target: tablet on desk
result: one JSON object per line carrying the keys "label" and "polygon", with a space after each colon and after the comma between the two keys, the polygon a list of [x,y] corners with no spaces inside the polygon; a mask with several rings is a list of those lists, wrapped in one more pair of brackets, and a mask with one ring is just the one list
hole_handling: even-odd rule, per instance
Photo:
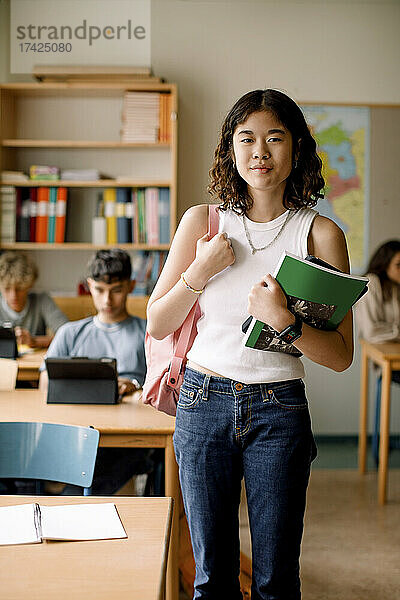
{"label": "tablet on desk", "polygon": [[95,359],[84,357],[70,357],[68,358],[46,358],[45,360],[48,376],[48,386],[47,403],[76,404],[117,404],[120,400],[118,393],[118,376],[116,358],[101,358]]}
{"label": "tablet on desk", "polygon": [[3,326],[0,326],[0,358],[17,359],[18,355],[17,343],[15,333],[13,327],[9,326],[4,326],[4,323]]}

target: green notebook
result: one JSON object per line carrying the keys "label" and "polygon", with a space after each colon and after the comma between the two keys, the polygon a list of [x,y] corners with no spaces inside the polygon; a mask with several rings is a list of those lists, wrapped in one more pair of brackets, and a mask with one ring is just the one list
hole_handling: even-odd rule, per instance
{"label": "green notebook", "polygon": [[[313,257],[303,259],[284,251],[275,270],[274,276],[281,286],[286,296],[289,310],[300,317],[308,325],[321,329],[333,330],[337,327],[353,304],[367,291],[368,278],[348,274],[340,271]],[[275,329],[250,316],[243,324],[242,329],[245,334],[244,341],[245,346],[258,350],[284,352],[298,356],[302,354],[292,344],[287,344],[277,338]]]}

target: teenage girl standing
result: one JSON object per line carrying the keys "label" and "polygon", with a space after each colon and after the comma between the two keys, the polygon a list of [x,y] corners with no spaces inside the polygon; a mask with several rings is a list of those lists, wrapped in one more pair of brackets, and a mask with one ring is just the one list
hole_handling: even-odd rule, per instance
{"label": "teenage girl standing", "polygon": [[[352,316],[348,313],[336,331],[322,331],[298,323],[289,311],[281,288],[271,275],[284,249],[301,257],[313,254],[348,273],[349,264],[344,235],[334,223],[311,209],[322,194],[321,162],[316,153],[316,144],[296,103],[280,91],[268,89],[249,92],[237,101],[224,121],[212,168],[210,191],[219,201],[219,233],[210,241],[207,234],[207,205],[194,206],[186,212],[175,235],[167,261],[148,305],[148,331],[154,337],[160,340],[180,327],[197,298],[203,314],[198,322],[198,334],[188,355],[188,362],[178,404],[174,442],[185,509],[189,526],[196,565],[195,598],[236,600],[240,598],[238,513],[242,476],[245,480],[252,542],[252,600],[296,600],[300,599],[299,557],[310,465],[316,453],[303,381],[304,369],[299,357],[301,353],[313,361],[340,372],[350,365],[353,357]],[[279,333],[286,329],[297,337],[294,353],[259,351],[244,347],[241,325],[249,314],[270,325]]]}

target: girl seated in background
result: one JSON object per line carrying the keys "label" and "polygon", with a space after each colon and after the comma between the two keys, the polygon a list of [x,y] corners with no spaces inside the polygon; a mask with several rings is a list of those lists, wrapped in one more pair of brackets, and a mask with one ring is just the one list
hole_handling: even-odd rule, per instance
{"label": "girl seated in background", "polygon": [[[379,247],[371,258],[366,275],[369,279],[369,290],[356,306],[356,316],[360,337],[372,343],[395,342],[400,342],[400,240],[391,240]],[[400,380],[400,372],[397,372],[399,382]]]}
{"label": "girl seated in background", "polygon": [[[368,293],[364,295],[356,305],[356,319],[360,337],[371,343],[386,343],[395,342],[400,343],[400,240],[391,240],[379,247],[371,258],[367,271],[367,277],[369,278]],[[374,430],[372,440],[372,451],[376,465],[379,465],[379,445],[381,377],[377,367],[375,367],[378,376],[377,380]],[[392,381],[400,384],[400,371],[392,371]]]}
{"label": "girl seated in background", "polygon": [[12,252],[4,252],[0,257],[0,325],[9,324],[14,327],[18,345],[26,345],[31,347],[42,348],[48,347],[55,333],[59,327],[68,321],[67,317],[62,313],[47,293],[37,293],[30,291],[38,276],[38,268],[31,258],[24,254]]}

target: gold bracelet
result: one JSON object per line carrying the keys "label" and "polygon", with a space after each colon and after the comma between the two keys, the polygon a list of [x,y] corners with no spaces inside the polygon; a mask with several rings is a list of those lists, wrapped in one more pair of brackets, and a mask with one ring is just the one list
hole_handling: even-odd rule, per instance
{"label": "gold bracelet", "polygon": [[195,289],[186,282],[185,277],[185,273],[183,272],[180,277],[181,280],[187,289],[196,294],[199,295],[204,292],[204,288],[197,290]]}

